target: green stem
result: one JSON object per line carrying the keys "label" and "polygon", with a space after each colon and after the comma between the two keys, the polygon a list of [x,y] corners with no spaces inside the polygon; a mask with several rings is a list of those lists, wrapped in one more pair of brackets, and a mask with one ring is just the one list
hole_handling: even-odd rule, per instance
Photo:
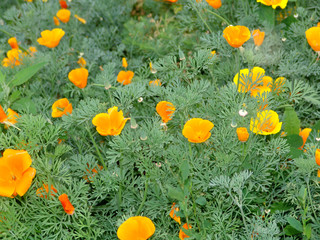
{"label": "green stem", "polygon": [[147,197],[148,185],[148,178],[146,178],[145,184],[145,188],[144,195],[143,199],[137,211],[136,216],[140,216],[138,215],[140,214],[145,202]]}
{"label": "green stem", "polygon": [[227,20],[218,14],[210,10],[206,9],[204,10],[212,14],[221,20],[228,24],[228,26],[232,24]]}
{"label": "green stem", "polygon": [[200,13],[198,9],[195,5],[194,0],[192,0],[190,1],[193,6],[193,8],[194,8],[201,19],[202,21],[206,26],[210,32],[214,32],[212,30],[203,18],[201,13]]}
{"label": "green stem", "polygon": [[[120,178],[121,181],[120,182],[118,196],[118,200],[117,204],[118,206],[118,210],[120,213],[120,209],[122,202],[122,194],[123,178],[123,172],[122,159],[119,160],[120,170],[120,176],[121,180]],[[121,155],[120,156],[121,158]]]}
{"label": "green stem", "polygon": [[311,194],[309,183],[309,175],[306,180],[308,192],[309,199],[312,211],[314,215],[315,221],[319,224],[317,220],[317,216],[315,212],[312,199]]}

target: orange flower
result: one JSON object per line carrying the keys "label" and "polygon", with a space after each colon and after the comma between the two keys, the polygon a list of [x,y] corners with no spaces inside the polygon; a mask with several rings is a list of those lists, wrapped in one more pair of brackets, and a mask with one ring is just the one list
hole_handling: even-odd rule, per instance
{"label": "orange flower", "polygon": [[59,19],[61,22],[66,23],[69,21],[71,13],[68,9],[60,9],[57,13],[56,15]]}
{"label": "orange flower", "polygon": [[285,83],[286,82],[286,78],[282,77],[278,77],[275,81],[273,81],[272,85],[272,89],[275,93],[279,95],[279,92],[280,94],[282,90],[281,89]]}
{"label": "orange flower", "polygon": [[29,47],[28,51],[31,56],[33,56],[33,54],[37,52],[37,51],[36,47],[31,47],[33,46]]}
{"label": "orange flower", "polygon": [[[180,229],[179,234],[179,238],[182,240],[186,239],[184,238],[188,238],[191,236],[189,236],[185,233],[184,233],[182,229]],[[189,227],[187,223],[185,223],[182,228],[186,229],[187,230],[192,228],[190,224],[189,223]]]}
{"label": "orange flower", "polygon": [[61,8],[65,9],[69,7],[68,6],[65,0],[59,0],[59,1]]}
{"label": "orange flower", "polygon": [[61,25],[60,24],[59,19],[55,16],[53,16],[54,24],[57,26]]}
{"label": "orange flower", "polygon": [[67,98],[63,98],[54,102],[54,104],[52,106],[52,117],[55,118],[62,117],[63,115],[67,115],[67,113],[71,114],[73,109],[72,108],[72,104],[70,103],[69,102]]}
{"label": "orange flower", "polygon": [[309,44],[313,50],[319,53],[320,51],[320,26],[316,26],[318,27],[312,27],[310,28],[305,32],[307,40]]}
{"label": "orange flower", "polygon": [[30,166],[32,162],[30,155],[24,150],[18,150],[6,149],[3,154],[3,156],[0,160],[0,196],[8,197],[12,197],[17,195],[23,196],[31,186],[32,181],[36,174],[36,170]]}
{"label": "orange flower", "polygon": [[[43,187],[37,189],[36,194],[38,196],[42,198],[48,199],[46,198],[48,198],[47,194],[49,193],[49,189],[48,184],[43,184]],[[55,197],[57,192],[58,192],[56,188],[52,185],[51,186],[50,195],[54,197]]]}
{"label": "orange flower", "polygon": [[86,24],[86,20],[82,18],[75,14],[74,17],[83,24]]}
{"label": "orange flower", "polygon": [[301,147],[298,148],[301,150],[302,150],[308,138],[310,133],[312,130],[311,128],[305,128],[304,130],[303,128],[302,132],[300,128],[299,136],[301,136],[303,140],[303,143]]}
{"label": "orange flower", "polygon": [[77,62],[80,66],[82,68],[84,68],[86,66],[86,62],[84,58],[82,57],[81,56]]}
{"label": "orange flower", "polygon": [[236,131],[238,138],[238,140],[241,142],[245,142],[247,141],[249,137],[249,132],[248,134],[247,128],[243,127],[239,127],[239,129],[238,127]]}
{"label": "orange flower", "polygon": [[125,68],[127,68],[128,64],[127,63],[126,58],[122,58],[122,66]]}
{"label": "orange flower", "polygon": [[261,135],[269,135],[278,133],[281,130],[282,122],[279,122],[279,118],[278,114],[274,111],[270,110],[265,110],[257,113],[257,117],[255,119],[251,118],[250,126],[250,130],[254,133]]}
{"label": "orange flower", "polygon": [[174,3],[178,1],[179,0],[163,0],[165,1]]}
{"label": "orange flower", "polygon": [[122,85],[126,85],[130,84],[132,79],[134,75],[134,72],[130,71],[120,71],[117,77],[117,80],[118,82],[124,84]]}
{"label": "orange flower", "polygon": [[42,31],[41,34],[42,37],[37,40],[40,45],[43,45],[49,48],[53,48],[57,46],[58,46],[59,43],[61,39],[64,35],[65,33],[62,29],[58,28],[56,28],[50,31],[51,30],[48,30]]}
{"label": "orange flower", "polygon": [[319,165],[320,167],[320,149],[316,149],[315,158],[317,165]]}
{"label": "orange flower", "polygon": [[162,85],[160,80],[158,79],[157,79],[153,81],[149,81],[149,86],[161,86]]}
{"label": "orange flower", "polygon": [[320,169],[318,169],[317,172],[317,177],[320,178]]}
{"label": "orange flower", "polygon": [[86,87],[87,83],[88,74],[89,74],[87,69],[83,68],[77,68],[79,69],[75,69],[69,72],[68,77],[71,82],[76,86],[82,89]]}
{"label": "orange flower", "polygon": [[105,136],[110,135],[115,136],[120,134],[125,125],[125,123],[131,118],[125,118],[124,119],[122,110],[121,109],[118,113],[118,107],[114,106],[114,107],[108,109],[108,113],[101,113],[96,115],[92,120],[93,125],[96,126],[96,129],[100,135]]}
{"label": "orange flower", "polygon": [[172,119],[175,109],[174,105],[170,102],[164,101],[162,101],[157,104],[156,109],[157,113],[159,114],[162,119],[163,122],[166,123]]}
{"label": "orange flower", "polygon": [[222,5],[221,0],[206,0],[209,5],[215,9],[219,9],[221,6]]}
{"label": "orange flower", "polygon": [[8,116],[6,120],[7,124],[6,123],[5,128],[7,128],[11,125],[15,125],[13,124],[17,123],[17,119],[20,118],[19,114],[10,108],[7,109],[8,113]]}
{"label": "orange flower", "polygon": [[0,106],[0,123],[4,123],[6,121],[7,117],[7,116],[1,105]]}
{"label": "orange flower", "polygon": [[287,6],[288,0],[257,0],[257,2],[261,2],[263,4],[267,6],[272,6],[273,10],[274,9],[279,6],[283,9]]}
{"label": "orange flower", "polygon": [[[261,84],[263,84],[263,79],[265,72],[265,70],[259,67],[255,67],[250,70],[248,69],[241,69],[240,72],[240,76],[239,78],[239,73],[236,74],[233,80],[235,85],[239,86],[238,87],[238,91],[241,92],[246,92],[251,91],[257,86]],[[239,83],[238,85],[238,81],[239,79]]]}
{"label": "orange flower", "polygon": [[177,208],[173,207],[175,206],[175,203],[173,203],[171,209],[170,214],[169,214],[172,219],[173,219],[180,224],[181,224],[181,222],[180,217],[176,216],[176,212],[179,212],[179,208],[175,207]]}
{"label": "orange flower", "polygon": [[117,235],[120,240],[144,240],[148,239],[154,234],[155,230],[155,226],[153,222],[147,217],[139,216],[134,216],[136,217],[131,217],[121,224],[117,231]]}
{"label": "orange flower", "polygon": [[91,180],[95,175],[97,172],[98,174],[98,170],[103,170],[102,169],[104,168],[102,166],[98,165],[98,169],[94,168],[90,171],[89,168],[89,164],[87,163],[88,168],[86,168],[86,170],[91,176],[88,177],[87,175],[83,177],[88,183],[92,182]]}
{"label": "orange flower", "polygon": [[223,37],[226,39],[230,46],[237,48],[241,47],[244,43],[250,39],[251,35],[251,34],[248,28],[244,26],[233,26],[229,25],[231,26],[226,27],[223,32]]}
{"label": "orange flower", "polygon": [[58,197],[60,198],[58,198],[61,203],[63,207],[65,212],[69,215],[73,215],[75,210],[74,206],[73,206],[69,200],[68,196],[66,195],[68,194],[63,194]]}
{"label": "orange flower", "polygon": [[189,142],[197,143],[201,143],[206,141],[211,135],[210,131],[214,126],[214,124],[208,120],[206,120],[199,118],[193,118],[189,120],[188,120],[184,126],[183,130],[182,132],[183,136],[187,138]]}
{"label": "orange flower", "polygon": [[261,32],[259,29],[255,29],[257,30],[254,30],[252,35],[253,35],[254,42],[256,46],[261,46],[264,40],[265,36],[265,32]]}
{"label": "orange flower", "polygon": [[15,48],[10,50],[7,53],[7,58],[4,58],[2,62],[2,65],[5,67],[12,67],[20,65],[22,62],[23,55],[21,51],[21,50]]}
{"label": "orange flower", "polygon": [[13,37],[9,39],[8,42],[12,49],[18,49],[19,47],[17,41],[18,40],[14,37]]}

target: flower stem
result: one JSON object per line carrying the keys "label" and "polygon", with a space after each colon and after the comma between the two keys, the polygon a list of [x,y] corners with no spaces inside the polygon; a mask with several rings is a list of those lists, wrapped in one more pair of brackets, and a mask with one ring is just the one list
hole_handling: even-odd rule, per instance
{"label": "flower stem", "polygon": [[194,0],[192,0],[190,1],[193,6],[193,8],[194,8],[201,19],[202,21],[206,26],[210,32],[214,32],[212,30],[207,23],[203,18],[202,14],[200,13],[197,7],[198,6],[195,6]]}
{"label": "flower stem", "polygon": [[216,13],[210,10],[206,9],[204,10],[214,15],[215,16],[229,25],[231,25],[231,23],[223,17]]}
{"label": "flower stem", "polygon": [[136,216],[138,216],[141,212],[143,206],[146,200],[148,188],[148,178],[146,178],[145,184],[145,188],[144,195],[143,199],[137,211]]}

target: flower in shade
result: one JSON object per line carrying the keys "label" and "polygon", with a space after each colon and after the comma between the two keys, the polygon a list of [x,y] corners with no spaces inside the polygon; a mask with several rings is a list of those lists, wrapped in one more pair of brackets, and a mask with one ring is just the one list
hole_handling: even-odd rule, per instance
{"label": "flower in shade", "polygon": [[149,86],[161,86],[162,85],[160,80],[159,79],[155,79],[157,80],[149,81]]}
{"label": "flower in shade", "polygon": [[238,140],[241,142],[245,142],[247,141],[249,137],[249,132],[248,134],[247,128],[243,127],[239,127],[239,129],[238,127],[236,131],[238,138]]}
{"label": "flower in shade", "polygon": [[261,135],[269,135],[278,133],[281,130],[282,122],[279,122],[279,117],[277,113],[275,111],[271,110],[263,110],[265,111],[258,112],[256,117],[255,119],[251,118],[250,126],[250,130],[254,133]]}
{"label": "flower in shade", "polygon": [[38,43],[41,45],[43,45],[49,48],[53,48],[59,45],[59,43],[61,39],[64,35],[65,33],[62,29],[58,28],[56,28],[50,31],[51,30],[48,30],[42,31],[41,34],[42,37],[37,39]]}
{"label": "flower in shade", "polygon": [[76,86],[82,89],[86,87],[87,83],[88,75],[89,74],[87,69],[83,68],[78,68],[69,72],[68,77],[71,82]]}
{"label": "flower in shade", "polygon": [[169,212],[170,217],[180,224],[181,224],[181,222],[180,217],[176,215],[176,212],[179,212],[180,209],[177,207],[175,207],[175,203],[173,203],[171,209],[170,214]]}
{"label": "flower in shade", "polygon": [[114,136],[120,134],[125,125],[125,123],[131,118],[124,118],[122,110],[121,109],[118,113],[118,107],[114,106],[114,107],[108,109],[108,113],[101,113],[96,115],[92,120],[93,125],[96,126],[96,129],[100,135],[105,136],[110,135]]}
{"label": "flower in shade", "polygon": [[69,200],[68,196],[66,195],[68,194],[63,194],[58,197],[60,198],[58,198],[62,205],[65,212],[69,215],[73,215],[75,210],[74,206],[73,206]]}
{"label": "flower in shade", "polygon": [[188,238],[191,236],[188,236],[185,232],[184,233],[182,228],[186,229],[187,230],[192,228],[190,224],[189,225],[186,223],[185,223],[180,230],[179,233],[179,238],[182,240],[186,239],[184,238]]}
{"label": "flower in shade", "polygon": [[79,64],[81,68],[84,68],[86,65],[86,60],[82,57],[80,57],[77,62]]}
{"label": "flower in shade", "polygon": [[214,126],[214,124],[208,120],[206,120],[199,118],[193,118],[189,120],[185,123],[185,124],[182,132],[183,136],[187,138],[189,142],[197,143],[201,143],[206,141],[211,135],[210,131]]}
{"label": "flower in shade", "polygon": [[300,128],[299,136],[301,136],[303,141],[303,143],[301,147],[298,148],[301,150],[302,150],[308,138],[310,133],[312,130],[311,128],[305,128],[304,130],[303,128],[302,132]]}
{"label": "flower in shade", "polygon": [[30,155],[24,150],[18,150],[6,149],[3,154],[3,157],[0,158],[0,196],[8,197],[12,197],[17,195],[22,196],[25,194],[30,187],[33,179],[36,173],[36,170],[30,166],[32,162]]}
{"label": "flower in shade", "polygon": [[86,170],[89,175],[90,176],[85,175],[83,178],[89,183],[93,181],[91,181],[94,176],[99,172],[97,171],[100,170],[101,170],[104,168],[100,165],[98,165],[98,169],[95,167],[93,169],[89,170],[90,168],[88,162],[87,165],[88,169],[87,167]]}
{"label": "flower in shade", "polygon": [[117,80],[118,82],[124,84],[122,85],[126,85],[130,84],[134,75],[134,72],[130,71],[120,71],[117,77]]}
{"label": "flower in shade", "polygon": [[157,104],[156,109],[157,113],[159,114],[162,119],[163,122],[166,123],[172,119],[174,111],[175,111],[175,107],[171,102],[163,101],[162,101]]}
{"label": "flower in shade", "polygon": [[148,217],[138,216],[133,216],[135,217],[131,217],[121,224],[117,231],[117,235],[120,240],[144,240],[148,239],[154,234],[155,230],[155,226],[153,222]]}
{"label": "flower in shade", "polygon": [[282,77],[278,77],[275,81],[272,82],[272,88],[273,92],[274,92],[279,95],[282,92],[282,88],[285,83],[286,83],[286,78]]}
{"label": "flower in shade", "polygon": [[18,49],[19,48],[17,40],[15,37],[13,37],[9,39],[8,42],[12,49]]}
{"label": "flower in shade", "polygon": [[209,5],[215,9],[219,9],[221,6],[222,5],[221,0],[206,0]]}
{"label": "flower in shade", "polygon": [[265,32],[262,32],[258,29],[257,29],[253,31],[252,35],[254,40],[254,44],[257,46],[261,46],[264,40],[265,36]]}
{"label": "flower in shade", "polygon": [[66,23],[70,20],[70,16],[71,14],[70,10],[66,9],[60,9],[57,13],[56,15],[59,19],[61,22]]}
{"label": "flower in shade", "polygon": [[74,17],[83,24],[86,24],[86,20],[82,18],[75,14]]}
{"label": "flower in shade", "polygon": [[257,0],[257,2],[259,2],[267,6],[272,6],[273,10],[274,9],[279,6],[280,7],[283,9],[287,6],[288,0]]}
{"label": "flower in shade", "polygon": [[252,89],[260,84],[263,84],[263,79],[265,72],[265,70],[259,67],[255,67],[251,69],[241,69],[240,72],[240,76],[239,78],[239,73],[236,74],[233,80],[235,85],[237,86],[239,92],[247,92],[252,90]]}
{"label": "flower in shade", "polygon": [[122,58],[122,65],[125,69],[126,67],[127,69],[128,65],[126,58]]}
{"label": "flower in shade", "polygon": [[59,0],[60,5],[62,9],[64,9],[68,8],[67,2],[64,0]]}
{"label": "flower in shade", "polygon": [[[43,187],[38,188],[36,192],[36,195],[39,197],[47,199],[48,197],[49,192],[49,188],[48,184],[43,184]],[[55,197],[57,192],[58,192],[56,188],[52,185],[50,187],[50,195],[53,197]]]}
{"label": "flower in shade", "polygon": [[72,104],[70,103],[69,102],[67,98],[63,98],[54,102],[54,104],[52,106],[52,114],[51,114],[53,118],[57,118],[67,114],[67,113],[71,114],[73,109],[72,108]]}
{"label": "flower in shade", "polygon": [[320,26],[315,26],[317,27],[312,27],[310,28],[305,32],[307,40],[312,49],[320,54]]}
{"label": "flower in shade", "polygon": [[15,48],[10,50],[7,53],[7,58],[4,58],[2,62],[2,65],[5,67],[9,67],[14,68],[12,67],[17,66],[21,64],[22,62],[23,55],[21,50]]}
{"label": "flower in shade", "polygon": [[223,32],[223,37],[226,39],[230,46],[237,48],[241,47],[244,43],[250,39],[251,35],[250,31],[247,27],[243,26],[233,26],[229,25],[231,26],[226,27]]}
{"label": "flower in shade", "polygon": [[54,23],[57,27],[58,25],[59,27],[60,23],[59,19],[55,16],[53,17]]}

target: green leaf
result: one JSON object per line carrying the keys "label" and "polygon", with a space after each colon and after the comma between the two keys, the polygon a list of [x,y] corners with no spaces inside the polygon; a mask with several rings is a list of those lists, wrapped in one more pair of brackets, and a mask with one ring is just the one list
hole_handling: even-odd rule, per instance
{"label": "green leaf", "polygon": [[300,232],[303,232],[303,227],[301,223],[297,220],[291,217],[287,217],[287,220],[290,225],[291,226],[295,229]]}
{"label": "green leaf", "polygon": [[292,107],[287,107],[285,108],[284,117],[284,129],[287,134],[287,135],[298,134],[299,134],[300,125],[300,121],[296,113]]}
{"label": "green leaf", "polygon": [[289,236],[291,236],[299,234],[300,232],[298,231],[290,225],[287,225],[284,229],[284,233]]}
{"label": "green leaf", "polygon": [[202,206],[206,205],[207,202],[205,197],[201,196],[202,197],[197,198],[195,202],[200,205]]}
{"label": "green leaf", "polygon": [[189,169],[189,165],[187,160],[184,160],[181,165],[180,168],[182,179],[184,181],[188,178],[190,173]]}
{"label": "green leaf", "polygon": [[312,230],[310,222],[309,225],[308,223],[305,229],[305,234],[308,240],[309,239],[311,238]]}
{"label": "green leaf", "polygon": [[34,102],[29,98],[21,98],[12,105],[12,108],[19,112],[28,112],[32,114],[36,114],[37,112],[37,108]]}
{"label": "green leaf", "polygon": [[13,92],[9,97],[9,101],[12,103],[16,101],[20,96],[20,94],[21,94],[19,90],[17,90]]}
{"label": "green leaf", "polygon": [[259,16],[260,20],[266,22],[268,25],[273,26],[275,21],[275,16],[274,12],[275,10],[271,7],[260,4],[259,11]]}
{"label": "green leaf", "polygon": [[288,143],[291,146],[289,147],[297,148],[301,147],[303,145],[303,141],[302,137],[296,134],[292,134],[294,135],[290,135],[286,136],[286,139]]}
{"label": "green leaf", "polygon": [[270,208],[271,209],[271,213],[274,213],[276,211],[284,211],[288,210],[292,208],[292,206],[284,202],[276,202],[272,204]]}
{"label": "green leaf", "polygon": [[173,199],[178,199],[176,200],[183,201],[184,199],[184,195],[182,191],[180,189],[171,187],[172,186],[168,186],[168,196]]}
{"label": "green leaf", "polygon": [[13,79],[9,82],[9,86],[12,87],[18,86],[23,84],[33,77],[36,73],[42,69],[47,63],[46,61],[42,61],[31,66],[23,69],[16,74]]}

